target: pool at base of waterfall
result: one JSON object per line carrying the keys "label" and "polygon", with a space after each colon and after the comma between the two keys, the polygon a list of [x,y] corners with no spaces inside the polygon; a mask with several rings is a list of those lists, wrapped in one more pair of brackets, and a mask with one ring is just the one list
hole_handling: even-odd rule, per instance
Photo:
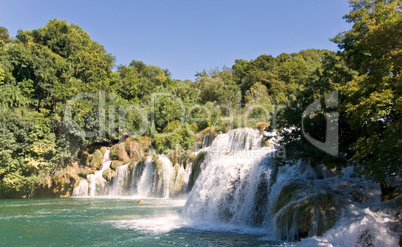
{"label": "pool at base of waterfall", "polygon": [[14,199],[0,200],[0,246],[276,246],[284,243],[264,239],[264,229],[229,225],[220,225],[197,222],[190,222],[180,217],[180,211],[185,204],[185,200],[160,199],[142,198],[145,203],[138,203],[141,198],[127,197],[113,197],[103,198],[98,197],[94,198],[82,198],[24,199]]}

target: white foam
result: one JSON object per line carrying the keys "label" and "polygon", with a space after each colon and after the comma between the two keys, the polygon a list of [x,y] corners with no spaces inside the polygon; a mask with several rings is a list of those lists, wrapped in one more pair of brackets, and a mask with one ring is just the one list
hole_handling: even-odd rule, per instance
{"label": "white foam", "polygon": [[130,229],[136,230],[141,232],[158,234],[156,233],[163,233],[168,232],[182,227],[186,224],[184,223],[177,213],[170,213],[170,214],[160,217],[148,218],[144,218],[132,220],[112,221],[117,228]]}
{"label": "white foam", "polygon": [[321,237],[314,237],[307,239],[303,239],[297,246],[303,247],[320,246],[336,247],[351,246],[361,247],[368,246],[397,246],[398,239],[396,235],[387,229],[387,224],[392,221],[389,215],[379,212],[374,212],[367,208],[361,209],[351,205],[348,209],[344,216],[340,219],[334,227],[328,231]]}

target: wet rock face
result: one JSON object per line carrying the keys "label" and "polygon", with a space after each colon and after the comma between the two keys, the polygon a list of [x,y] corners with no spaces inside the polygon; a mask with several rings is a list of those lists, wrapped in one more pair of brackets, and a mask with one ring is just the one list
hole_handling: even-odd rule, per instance
{"label": "wet rock face", "polygon": [[350,197],[351,195],[352,201],[360,203],[367,203],[369,201],[367,197],[363,194],[357,191],[353,191],[349,193]]}
{"label": "wet rock face", "polygon": [[125,147],[125,143],[121,143],[114,145],[111,149],[111,156],[112,160],[117,160],[125,162],[129,161],[130,159],[129,155],[128,155]]}
{"label": "wet rock face", "polygon": [[314,193],[307,193],[303,192],[306,188],[303,184],[297,183],[291,183],[283,187],[279,197],[274,206],[274,212],[276,215],[276,224],[279,237],[283,240],[288,240],[292,241],[313,236],[320,236],[333,227],[339,218],[342,210],[346,204],[344,200],[335,192],[331,191],[327,191],[323,193],[318,192]]}
{"label": "wet rock face", "polygon": [[111,169],[112,168],[108,168],[102,173],[102,177],[110,184],[112,183],[113,178],[116,174],[115,170]]}
{"label": "wet rock face", "polygon": [[119,167],[125,164],[124,162],[120,161],[114,161],[116,160],[112,161],[110,168],[111,168],[111,169],[116,171],[118,168]]}
{"label": "wet rock face", "polygon": [[145,136],[140,136],[142,137],[135,137],[137,138],[132,137],[128,137],[125,142],[124,144],[124,148],[129,158],[130,159],[136,162],[138,162],[142,160],[148,155],[149,155],[149,148],[151,144],[151,141],[149,137]]}
{"label": "wet rock face", "polygon": [[91,155],[90,156],[90,160],[89,167],[90,167],[95,170],[98,170],[100,168],[104,155],[104,154],[101,150],[97,150]]}
{"label": "wet rock face", "polygon": [[324,164],[318,164],[320,165],[315,165],[313,168],[315,172],[318,179],[322,179],[336,176],[340,174],[339,171],[334,170],[336,169],[330,169],[323,165]]}
{"label": "wet rock face", "polygon": [[193,169],[192,175],[189,182],[189,189],[191,190],[195,183],[195,182],[197,179],[201,172],[201,165],[204,161],[207,155],[207,152],[203,151],[202,151],[198,153],[198,154],[194,159],[193,163],[192,164],[192,171]]}

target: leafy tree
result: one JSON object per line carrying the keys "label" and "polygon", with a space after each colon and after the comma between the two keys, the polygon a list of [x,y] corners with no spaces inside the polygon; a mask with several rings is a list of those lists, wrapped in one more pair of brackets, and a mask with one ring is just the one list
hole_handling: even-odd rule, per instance
{"label": "leafy tree", "polygon": [[[322,54],[322,61],[321,65],[317,67],[316,71],[308,77],[301,91],[296,95],[295,100],[290,102],[290,105],[280,112],[279,121],[281,127],[287,127],[281,133],[283,136],[282,143],[286,148],[288,160],[297,160],[301,159],[310,162],[314,165],[323,164],[331,168],[342,167],[348,164],[348,160],[343,157],[350,155],[348,147],[352,141],[356,138],[346,121],[346,117],[342,103],[344,99],[342,94],[340,100],[341,105],[337,107],[326,108],[324,100],[326,95],[336,90],[341,90],[346,83],[354,79],[356,72],[352,70],[347,66],[342,57],[338,56],[335,52],[324,51]],[[326,114],[336,111],[340,114],[338,121],[339,135],[339,155],[335,156],[330,155],[325,152],[318,149],[307,140],[302,132],[302,120],[305,133],[317,140],[325,143],[326,129]],[[318,100],[323,107],[319,110],[307,115],[303,114],[309,105],[313,103]]]}
{"label": "leafy tree", "polygon": [[211,102],[215,102],[220,105],[227,105],[230,109],[236,106],[238,102],[237,94],[240,90],[233,80],[225,80],[219,77],[202,76],[198,78],[196,82],[196,86],[200,91],[201,103]]}
{"label": "leafy tree", "polygon": [[0,43],[3,42],[3,43],[7,43],[10,39],[10,38],[8,30],[4,27],[1,27],[0,25]]}
{"label": "leafy tree", "polygon": [[114,58],[105,51],[104,47],[92,40],[88,34],[76,25],[68,23],[64,20],[59,20],[53,19],[45,27],[31,31],[24,31],[20,30],[16,38],[25,44],[32,42],[47,47],[53,52],[64,58],[73,65],[73,76],[79,79],[86,83],[93,82],[98,82],[107,78],[110,74]]}
{"label": "leafy tree", "polygon": [[401,112],[402,106],[402,81],[401,77],[402,63],[402,24],[401,1],[397,0],[380,1],[376,0],[354,0],[350,2],[352,9],[345,17],[348,22],[354,24],[352,29],[338,35],[334,40],[338,45],[349,66],[359,71],[359,77],[347,83],[344,88],[344,93],[347,98],[347,103],[345,109],[348,122],[353,130],[358,133],[357,141],[351,143],[350,148],[354,152],[353,157],[359,164],[358,168],[366,175],[376,181],[383,183],[393,178],[397,178],[401,176],[402,152]]}
{"label": "leafy tree", "polygon": [[270,96],[268,95],[268,91],[266,87],[259,82],[257,82],[246,92],[245,96],[246,106],[246,110],[250,110],[251,112],[250,117],[255,118],[267,118],[271,117],[267,114],[272,114],[273,108]]}

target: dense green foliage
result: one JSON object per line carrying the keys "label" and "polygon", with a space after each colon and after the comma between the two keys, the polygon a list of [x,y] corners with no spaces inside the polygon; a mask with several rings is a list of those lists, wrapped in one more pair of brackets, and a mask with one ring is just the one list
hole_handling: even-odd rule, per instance
{"label": "dense green foliage", "polygon": [[[402,99],[402,82],[401,78],[402,62],[402,15],[401,10],[402,2],[397,0],[382,1],[354,0],[350,2],[352,9],[344,18],[353,25],[352,29],[336,36],[333,41],[338,44],[340,51],[337,56],[326,56],[322,65],[313,77],[309,79],[297,100],[290,104],[294,106],[285,110],[284,118],[287,127],[298,127],[289,134],[285,133],[288,151],[296,159],[302,157],[317,163],[323,163],[332,167],[340,167],[353,161],[356,168],[367,177],[382,183],[400,184],[402,157],[402,128],[401,121]],[[339,155],[335,157],[319,151],[303,138],[299,138],[301,125],[300,120],[303,110],[315,100],[321,99],[333,90],[339,90],[339,104],[336,108],[323,109],[307,116],[305,123],[306,132],[317,138],[325,136],[325,112],[339,111]]]}
{"label": "dense green foliage", "polygon": [[[277,56],[263,55],[249,61],[238,59],[231,68],[217,69],[198,73],[195,81],[173,80],[169,71],[134,60],[128,65],[121,65],[113,72],[114,59],[101,45],[92,40],[88,34],[77,26],[62,20],[51,20],[45,27],[35,30],[20,31],[15,39],[10,37],[6,28],[0,26],[0,196],[11,195],[26,195],[42,184],[58,170],[71,164],[82,151],[90,151],[102,145],[112,145],[130,136],[147,135],[152,136],[152,145],[159,152],[167,153],[174,148],[191,149],[196,142],[195,133],[204,129],[224,131],[230,128],[252,126],[261,121],[269,122],[271,127],[284,130],[282,143],[286,148],[287,160],[302,159],[333,168],[353,163],[361,173],[378,182],[395,181],[401,176],[402,128],[400,117],[402,109],[401,83],[402,53],[402,27],[401,4],[400,0],[351,0],[352,10],[344,18],[353,25],[352,29],[338,35],[333,40],[340,48],[340,52],[313,49]],[[324,142],[326,134],[326,116],[335,111],[339,113],[339,151],[335,156],[319,150],[304,137],[302,129],[311,137]],[[318,100],[325,106],[324,97],[335,90],[339,91],[339,105],[332,107],[324,107],[310,114],[303,113],[308,106]]]}

